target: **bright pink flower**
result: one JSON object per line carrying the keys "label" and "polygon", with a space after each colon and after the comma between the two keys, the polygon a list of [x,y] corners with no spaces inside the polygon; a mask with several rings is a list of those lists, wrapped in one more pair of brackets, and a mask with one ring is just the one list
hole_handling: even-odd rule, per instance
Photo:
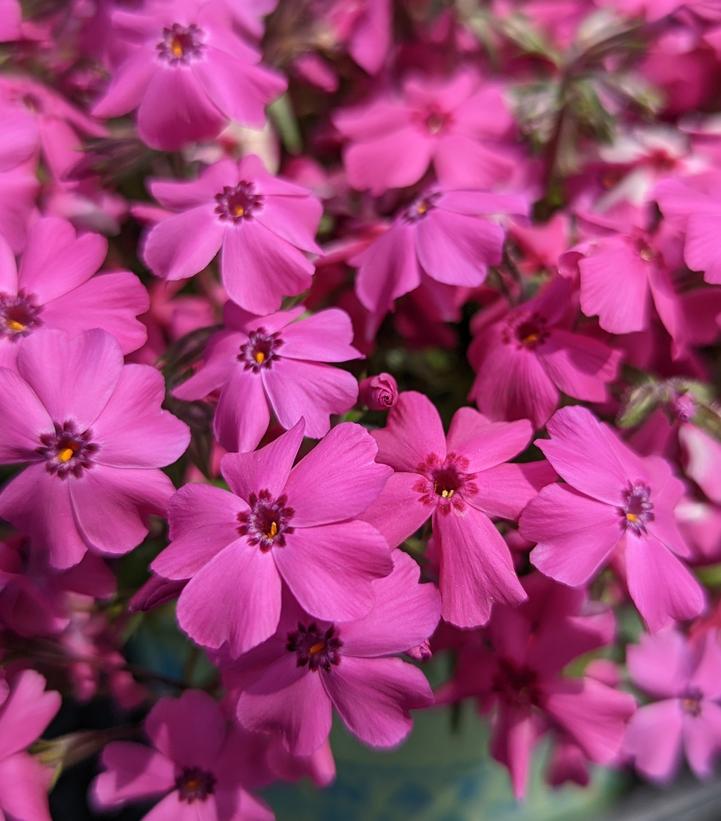
{"label": "bright pink flower", "polygon": [[391,466],[395,471],[378,500],[362,515],[383,533],[392,548],[398,545],[432,516],[434,540],[440,553],[439,581],[444,619],[463,628],[487,623],[494,602],[517,604],[526,598],[516,574],[508,547],[489,517],[516,519],[524,507],[554,475],[545,463],[504,464],[526,447],[532,434],[531,424],[526,420],[507,423],[492,423],[472,408],[461,408],[454,416],[446,439],[439,413],[428,398],[417,392],[403,392],[389,414],[386,428],[372,432],[379,446],[378,460]]}
{"label": "bright pink flower", "polygon": [[639,709],[629,725],[625,745],[626,752],[632,757],[639,772],[655,781],[669,781],[678,769],[683,751],[690,766],[700,779],[712,776],[714,760],[721,752],[721,647],[717,630],[711,630],[691,641],[673,629],[656,634],[643,636],[639,644],[629,647],[627,653],[628,670],[633,683],[656,700]]}
{"label": "bright pink flower", "polygon": [[703,589],[680,559],[689,557],[689,549],[679,531],[673,511],[683,493],[683,484],[673,476],[668,462],[658,457],[641,458],[585,408],[568,407],[557,411],[546,427],[552,438],[535,441],[556,471],[568,484],[549,485],[527,506],[520,519],[521,534],[537,544],[531,555],[531,562],[545,574],[568,585],[578,587],[586,584],[609,562],[615,551],[621,551],[630,596],[651,630],[657,630],[675,620],[684,620],[697,616],[705,607]]}
{"label": "bright pink flower", "polygon": [[523,214],[527,209],[527,201],[521,196],[497,194],[473,190],[430,190],[417,198],[392,224],[390,228],[350,262],[358,267],[356,291],[360,300],[369,311],[386,312],[392,307],[394,300],[419,287],[423,275],[444,284],[476,287],[485,280],[488,266],[498,264],[501,260],[505,233],[501,226],[487,217],[491,215],[506,213]]}
{"label": "bright pink flower", "polygon": [[19,0],[0,0],[0,42],[6,42],[19,39],[21,34],[22,12]]}
{"label": "bright pink flower", "polygon": [[446,81],[415,77],[404,82],[402,96],[387,95],[338,113],[334,118],[335,125],[350,142],[344,153],[344,160],[349,182],[355,189],[371,189],[372,194],[380,194],[390,188],[411,186],[420,180],[432,162],[441,185],[487,188],[508,179],[513,171],[513,161],[509,148],[501,142],[512,130],[513,121],[500,88],[484,81],[474,70],[466,69]]}
{"label": "bright pink flower", "polygon": [[143,252],[146,263],[159,276],[172,280],[191,277],[207,266],[220,250],[221,276],[229,297],[243,308],[255,314],[266,314],[277,310],[283,295],[295,295],[310,287],[313,266],[302,251],[321,253],[314,240],[322,209],[320,203],[308,190],[286,180],[269,175],[258,157],[250,155],[238,162],[223,160],[207,168],[198,179],[190,182],[156,181],[150,183],[151,192],[164,207],[179,212],[162,220],[149,231]]}
{"label": "bright pink flower", "polygon": [[244,789],[245,774],[238,764],[241,751],[242,740],[228,724],[218,704],[207,693],[189,689],[177,699],[161,698],[146,717],[144,728],[152,747],[132,742],[114,742],[105,747],[101,758],[105,771],[98,776],[92,787],[92,797],[99,807],[107,809],[119,807],[127,803],[159,799],[159,803],[143,817],[157,821],[273,821],[273,813],[267,806]]}
{"label": "bright pink flower", "polygon": [[434,701],[429,685],[419,669],[392,656],[408,651],[430,637],[439,620],[439,597],[432,584],[419,584],[419,568],[414,561],[400,551],[393,551],[393,573],[373,583],[375,603],[366,617],[357,620],[329,622],[311,617],[288,597],[285,601],[277,633],[229,667],[227,681],[241,690],[236,710],[239,722],[249,730],[277,732],[292,753],[306,756],[321,746],[330,732],[333,707],[337,711],[347,728],[365,743],[375,747],[390,747],[398,744],[407,736],[412,726],[409,710],[429,706]]}
{"label": "bright pink flower", "polygon": [[181,628],[199,644],[216,649],[225,643],[229,652],[236,656],[261,643],[276,631],[280,617],[282,588],[286,585],[304,608],[315,617],[330,620],[346,620],[366,615],[373,603],[372,581],[389,573],[392,567],[388,545],[376,528],[355,519],[378,497],[391,471],[373,460],[378,448],[369,434],[359,425],[347,423],[337,426],[293,468],[293,464],[303,438],[304,425],[302,420],[289,431],[257,452],[226,454],[220,468],[231,492],[207,485],[188,484],[175,494],[169,508],[171,545],[152,563],[153,570],[166,579],[191,579],[178,598],[177,615]]}
{"label": "bright pink flower", "polygon": [[61,701],[59,694],[53,691],[45,691],[45,679],[38,673],[29,669],[18,673],[10,683],[9,689],[3,680],[0,684],[0,814],[11,819],[39,821],[51,821],[47,801],[47,793],[52,780],[52,772],[24,751],[40,736],[59,709]]}
{"label": "bright pink flower", "polygon": [[508,768],[515,795],[520,798],[525,794],[533,749],[544,734],[550,733],[561,748],[560,755],[566,759],[553,761],[550,777],[556,780],[567,780],[571,763],[576,772],[587,760],[608,765],[618,758],[626,725],[635,708],[634,698],[602,682],[588,670],[583,676],[571,677],[563,674],[564,669],[573,659],[612,642],[615,625],[611,611],[584,612],[585,591],[569,589],[534,574],[524,579],[529,599],[519,607],[498,606],[494,611],[482,641],[470,634],[459,652],[453,680],[438,693],[438,700],[450,701],[474,696],[482,710],[496,709],[491,746],[491,755]]}
{"label": "bright pink flower", "polygon": [[215,335],[210,341],[203,364],[193,376],[174,390],[172,395],[185,400],[202,399],[214,391],[221,390],[214,420],[214,432],[220,443],[227,451],[249,451],[256,447],[268,429],[271,410],[286,431],[303,418],[307,437],[319,438],[329,432],[329,415],[344,413],[355,404],[358,393],[357,381],[349,372],[323,364],[358,358],[360,354],[352,345],[353,331],[349,317],[341,310],[329,309],[303,319],[303,307],[262,317],[252,317],[228,302],[224,315],[226,329]]}
{"label": "bright pink flower", "polygon": [[0,235],[0,366],[13,367],[21,342],[41,328],[54,328],[76,333],[85,329],[100,328],[114,334],[124,354],[137,349],[144,343],[146,336],[145,327],[135,317],[147,311],[149,303],[146,290],[136,276],[129,272],[115,272],[94,276],[107,254],[107,242],[103,236],[88,233],[78,236],[69,222],[56,218],[41,218],[30,226],[25,250],[17,266],[9,244]]}
{"label": "bright pink flower", "polygon": [[98,117],[116,117],[137,109],[138,135],[151,147],[166,150],[175,150],[192,141],[216,137],[230,118],[246,125],[261,126],[265,119],[265,106],[285,90],[285,81],[273,71],[259,65],[260,55],[233,32],[224,3],[205,0],[150,0],[140,12],[116,10],[113,16],[114,32],[123,45],[123,59],[113,72],[110,85],[92,112]]}
{"label": "bright pink flower", "polygon": [[511,310],[499,321],[481,328],[468,350],[468,357],[477,375],[469,396],[476,402],[483,413],[495,420],[530,419],[537,428],[542,426],[557,407],[561,393],[589,402],[603,402],[608,400],[608,384],[616,378],[622,354],[599,340],[571,330],[577,315],[577,308],[571,294],[572,288],[568,280],[558,276],[534,298]]}
{"label": "bright pink flower", "polygon": [[718,240],[721,229],[721,173],[711,172],[681,179],[671,179],[661,182],[656,188],[654,194],[665,217],[672,220],[681,227],[685,235],[684,259],[691,270],[703,271],[705,281],[714,284],[721,284],[721,253]]}
{"label": "bright pink flower", "polygon": [[149,513],[163,514],[174,487],[167,476],[156,468],[173,463],[188,446],[188,427],[160,408],[165,393],[161,373],[147,365],[123,365],[122,351],[113,337],[101,330],[90,330],[74,336],[55,330],[41,330],[22,341],[17,359],[17,372],[0,367],[0,464],[29,463],[0,493],[0,515],[30,537],[35,550],[46,552],[51,566],[62,569],[78,564],[88,549],[110,555],[124,554],[141,542],[147,532],[145,520]]}

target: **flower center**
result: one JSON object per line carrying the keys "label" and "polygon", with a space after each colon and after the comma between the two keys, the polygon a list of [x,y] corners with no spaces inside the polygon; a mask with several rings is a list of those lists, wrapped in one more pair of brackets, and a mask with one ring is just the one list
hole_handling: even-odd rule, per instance
{"label": "flower center", "polygon": [[35,298],[20,291],[17,295],[0,294],[0,338],[7,338],[11,340],[16,340],[29,334],[33,328],[41,324],[39,317],[42,308],[35,303]]}
{"label": "flower center", "polygon": [[698,717],[701,713],[701,707],[702,695],[699,690],[694,689],[688,691],[685,696],[681,700],[681,705],[684,712],[694,717]]}
{"label": "flower center", "polygon": [[460,512],[466,508],[463,494],[471,495],[477,492],[477,487],[474,482],[475,474],[467,473],[468,461],[465,457],[450,453],[443,462],[436,454],[428,454],[424,462],[415,469],[421,475],[412,488],[421,494],[421,501],[426,504],[438,506],[442,513],[448,513],[453,508]]}
{"label": "flower center", "polygon": [[500,659],[493,680],[493,690],[506,702],[518,705],[530,705],[539,702],[539,694],[537,676],[535,671],[526,667],[519,667],[504,659]]}
{"label": "flower center", "polygon": [[511,317],[503,329],[502,336],[504,344],[515,345],[519,349],[533,350],[547,339],[548,335],[546,321],[540,314],[534,313],[530,314],[524,312],[519,316]]}
{"label": "flower center", "polygon": [[307,625],[298,623],[298,630],[288,634],[286,649],[297,654],[297,666],[302,667],[307,666],[309,670],[316,672],[320,669],[330,673],[332,666],[339,664],[341,659],[340,649],[343,643],[338,636],[336,629],[333,625],[324,630],[318,626],[314,621]]}
{"label": "flower center", "polygon": [[646,534],[646,525],[655,519],[653,511],[654,507],[650,499],[651,493],[649,486],[639,481],[630,484],[623,492],[624,504],[618,509],[622,519],[622,526],[624,530],[631,530],[637,535]]}
{"label": "flower center", "polygon": [[180,800],[191,804],[196,801],[205,801],[209,795],[214,792],[216,780],[215,776],[211,773],[195,767],[184,768],[181,773],[176,777],[175,784],[178,791],[178,796]]}
{"label": "flower center", "polygon": [[279,333],[268,334],[263,327],[249,333],[248,341],[240,347],[237,359],[243,363],[244,370],[251,370],[256,374],[263,368],[270,368],[272,363],[280,358],[277,349],[284,345]]}
{"label": "flower center", "polygon": [[420,117],[422,125],[429,134],[434,135],[438,134],[450,124],[451,120],[451,116],[436,105],[431,105],[421,113]]}
{"label": "flower center", "polygon": [[92,442],[92,431],[88,430],[80,432],[73,421],[66,421],[61,425],[54,422],[54,433],[43,434],[39,437],[41,444],[35,451],[46,460],[45,468],[51,475],[55,475],[64,480],[71,474],[77,478],[81,476],[84,470],[89,469],[93,463],[93,456],[98,450],[98,445]]}
{"label": "flower center", "polygon": [[435,208],[440,193],[434,192],[430,192],[416,199],[404,212],[403,217],[407,222],[414,223],[425,217],[429,212]]}
{"label": "flower center", "polygon": [[274,500],[268,490],[261,490],[257,495],[253,493],[249,498],[250,510],[238,514],[239,534],[247,537],[249,544],[259,545],[261,552],[267,552],[273,547],[284,547],[286,543],[285,536],[294,532],[294,528],[288,524],[295,512],[292,508],[286,507],[287,497],[283,495]]}
{"label": "flower center", "polygon": [[156,47],[159,57],[172,66],[187,65],[194,59],[201,57],[205,47],[203,41],[203,31],[195,24],[185,26],[175,23],[168,27],[164,27],[162,31],[162,39],[158,42]]}
{"label": "flower center", "polygon": [[255,183],[248,181],[242,181],[233,187],[225,185],[221,192],[215,195],[216,204],[215,211],[221,221],[229,221],[236,224],[243,220],[248,220],[252,218],[255,212],[263,206],[263,196],[255,192]]}

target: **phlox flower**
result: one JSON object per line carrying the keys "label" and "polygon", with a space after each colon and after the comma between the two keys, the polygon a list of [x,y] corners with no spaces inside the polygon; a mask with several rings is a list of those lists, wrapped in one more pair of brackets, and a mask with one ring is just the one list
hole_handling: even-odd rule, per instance
{"label": "phlox flower", "polygon": [[278,733],[292,754],[309,755],[328,738],[334,708],[348,729],[362,741],[377,748],[398,745],[412,729],[410,710],[430,706],[434,698],[423,674],[418,668],[393,657],[421,644],[431,636],[439,619],[439,598],[433,584],[419,584],[419,567],[403,552],[394,550],[392,574],[373,582],[375,604],[365,617],[351,621],[316,620],[287,598],[276,634],[227,668],[227,684],[239,688],[236,719],[248,730]]}
{"label": "phlox flower", "polygon": [[110,555],[124,554],[141,542],[147,531],[145,519],[149,513],[162,514],[173,490],[171,481],[159,468],[175,461],[188,446],[188,427],[160,407],[165,393],[161,373],[148,365],[123,365],[122,351],[114,338],[102,330],[91,330],[75,335],[49,329],[37,331],[21,342],[15,371],[0,367],[0,464],[28,463],[0,492],[0,515],[30,537],[34,549],[47,554],[50,565],[61,570],[79,563],[88,549]]}
{"label": "phlox flower", "polygon": [[244,789],[245,773],[237,764],[242,752],[242,740],[226,720],[219,705],[207,693],[188,689],[177,699],[161,698],[146,717],[144,728],[151,746],[130,742],[113,742],[105,747],[101,758],[104,769],[92,785],[92,799],[102,809],[118,808],[130,802],[158,800],[157,805],[143,817],[157,821],[273,821],[273,813],[265,804]]}
{"label": "phlox flower", "polygon": [[35,821],[51,821],[47,801],[47,792],[52,780],[52,770],[43,766],[34,758],[27,754],[26,749],[40,736],[57,712],[62,701],[56,691],[45,691],[45,678],[33,670],[26,669],[14,676],[9,683],[0,678],[0,814],[10,819],[31,819]]}
{"label": "phlox flower", "polygon": [[92,111],[97,117],[117,117],[137,109],[137,133],[148,146],[164,150],[175,150],[190,142],[217,136],[230,118],[246,125],[261,126],[265,118],[265,106],[285,90],[285,81],[277,74],[259,64],[260,54],[233,32],[225,4],[216,0],[151,0],[138,11],[116,10],[112,18],[114,34],[123,44],[121,61],[112,69],[110,84]]}
{"label": "phlox flower", "polygon": [[681,559],[690,557],[690,550],[678,528],[674,510],[683,493],[683,484],[672,475],[669,464],[660,457],[639,457],[586,408],[568,407],[557,411],[547,425],[551,440],[540,439],[535,442],[567,485],[554,484],[545,487],[523,512],[520,519],[520,534],[536,544],[530,560],[542,573],[567,585],[578,587],[586,584],[617,554],[623,563],[629,594],[650,629],[655,631],[675,620],[684,620],[697,616],[705,606],[703,589]]}
{"label": "phlox flower", "polygon": [[639,708],[629,725],[624,747],[640,773],[655,781],[667,781],[675,776],[683,754],[694,772],[700,779],[712,776],[714,760],[721,752],[721,648],[718,631],[712,629],[693,639],[688,639],[675,630],[669,629],[653,635],[644,635],[639,644],[630,646],[627,651],[628,670],[633,683],[652,698],[652,702]]}
{"label": "phlox flower", "polygon": [[523,508],[554,475],[545,463],[504,464],[526,447],[532,434],[531,424],[526,420],[511,422],[491,422],[472,408],[462,408],[454,415],[447,438],[437,410],[427,397],[417,392],[403,392],[389,414],[386,428],[372,432],[378,446],[378,461],[391,466],[394,470],[380,497],[362,516],[383,532],[392,548],[398,545],[432,516],[434,540],[439,553],[439,579],[443,619],[461,627],[476,626],[487,622],[494,602],[517,604],[527,597],[516,575],[508,546],[491,521],[491,516],[515,520]]}
{"label": "phlox flower", "polygon": [[536,427],[541,427],[557,407],[561,393],[589,402],[605,402],[608,398],[608,386],[617,376],[621,354],[600,340],[572,330],[577,311],[571,284],[564,278],[556,277],[537,296],[517,307],[510,309],[501,320],[482,326],[468,349],[468,357],[477,374],[470,395],[483,413],[496,420],[530,419]]}
{"label": "phlox flower", "polygon": [[303,252],[321,253],[314,240],[322,209],[320,203],[308,190],[288,181],[268,174],[258,156],[249,155],[238,162],[222,160],[207,168],[198,179],[188,182],[152,181],[149,188],[164,208],[177,212],[161,220],[149,231],[143,250],[145,262],[157,276],[173,280],[190,277],[205,268],[220,250],[220,270],[223,283],[229,297],[243,308],[255,314],[266,314],[277,310],[284,295],[296,295],[309,287],[314,268]]}
{"label": "phlox flower", "polygon": [[88,233],[78,236],[70,223],[57,217],[40,218],[30,226],[25,249],[17,265],[9,244],[0,235],[0,366],[13,367],[21,342],[42,328],[52,328],[75,332],[98,327],[113,334],[125,354],[136,349],[144,343],[146,336],[144,325],[135,318],[147,310],[149,304],[147,292],[137,277],[129,272],[112,272],[94,276],[107,254],[107,240],[98,234]]}
{"label": "phlox flower", "polygon": [[391,188],[411,186],[420,180],[432,163],[438,179],[443,186],[488,188],[507,180],[513,172],[513,162],[508,147],[501,142],[512,130],[513,120],[499,87],[484,81],[474,70],[465,69],[446,80],[413,77],[404,81],[401,95],[390,93],[337,113],[333,119],[336,126],[349,143],[344,152],[344,162],[349,183],[356,189],[370,189],[376,196]]}
{"label": "phlox flower", "polygon": [[335,427],[293,468],[293,464],[303,438],[304,424],[302,419],[292,429],[256,452],[225,454],[220,469],[231,491],[203,484],[188,484],[176,493],[168,507],[171,543],[152,564],[153,571],[168,579],[191,579],[180,594],[176,613],[181,628],[198,644],[217,649],[225,643],[230,654],[237,656],[265,640],[277,630],[281,612],[281,595],[284,584],[313,617],[329,620],[348,620],[366,615],[373,603],[372,580],[386,575],[393,569],[388,544],[372,525],[355,519],[378,497],[391,471],[373,460],[378,449],[370,434],[357,424],[347,423]]}
{"label": "phlox flower", "polygon": [[227,451],[249,451],[256,447],[268,429],[271,410],[285,429],[289,429],[301,419],[305,419],[305,435],[318,439],[329,431],[329,414],[346,412],[354,405],[358,394],[358,384],[351,373],[323,364],[357,358],[361,355],[352,345],[353,331],[349,316],[339,309],[329,309],[305,318],[301,307],[263,317],[251,316],[227,302],[224,314],[225,329],[211,338],[204,361],[193,376],[174,390],[172,395],[185,400],[202,399],[213,391],[221,390],[214,418],[214,431],[219,442]]}
{"label": "phlox flower", "polygon": [[499,224],[487,218],[491,215],[506,213],[524,214],[527,209],[527,201],[521,196],[497,194],[474,190],[460,190],[430,189],[402,211],[386,232],[372,242],[363,252],[352,259],[350,263],[357,266],[356,292],[362,304],[371,312],[387,312],[397,298],[416,289],[426,277],[443,284],[476,287],[485,280],[488,266],[501,262],[505,232]]}

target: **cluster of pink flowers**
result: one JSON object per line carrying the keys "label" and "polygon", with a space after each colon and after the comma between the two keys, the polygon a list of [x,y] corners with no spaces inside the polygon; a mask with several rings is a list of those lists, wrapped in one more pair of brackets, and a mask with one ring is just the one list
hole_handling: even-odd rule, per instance
{"label": "cluster of pink flowers", "polygon": [[[709,777],[721,751],[721,485],[721,382],[721,130],[721,12],[715,0],[553,0],[426,3],[401,0],[94,0],[31,4],[0,0],[0,422],[0,815],[16,821],[50,819],[48,795],[78,760],[95,754],[99,767],[85,799],[95,811],[150,801],[152,819],[273,819],[259,789],[308,776],[321,788],[335,779],[330,727],[334,716],[364,745],[389,749],[406,740],[418,712],[470,700],[491,723],[490,755],[508,770],[514,795],[524,798],[534,747],[550,741],[549,785],[589,784],[594,763],[668,782],[684,757],[697,777]],[[64,704],[110,696],[120,717],[112,727],[69,726]],[[186,657],[174,672],[138,650],[164,618]],[[451,661],[434,693],[424,669],[433,655]]]}

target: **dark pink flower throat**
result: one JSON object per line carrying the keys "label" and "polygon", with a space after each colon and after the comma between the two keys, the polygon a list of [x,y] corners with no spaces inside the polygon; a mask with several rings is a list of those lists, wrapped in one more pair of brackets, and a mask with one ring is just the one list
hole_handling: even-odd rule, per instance
{"label": "dark pink flower throat", "polygon": [[233,186],[224,186],[223,190],[215,196],[216,203],[215,212],[221,220],[237,224],[244,220],[250,220],[263,204],[263,196],[255,192],[255,186],[253,182],[247,181],[242,181]]}
{"label": "dark pink flower throat", "polygon": [[302,667],[307,666],[310,671],[316,672],[320,669],[330,673],[332,666],[339,665],[341,658],[340,650],[342,643],[333,624],[323,631],[314,621],[307,625],[298,623],[298,630],[289,633],[286,647],[289,652],[295,652],[297,656],[297,666]]}
{"label": "dark pink flower throat", "polygon": [[170,26],[163,28],[162,37],[156,47],[158,55],[162,60],[174,66],[187,65],[193,60],[201,57],[205,47],[203,41],[203,32],[195,23],[185,26],[175,23]]}
{"label": "dark pink flower throat", "polygon": [[41,324],[39,317],[42,310],[41,306],[37,305],[33,296],[27,295],[21,291],[16,295],[0,293],[0,338],[6,338],[13,341],[28,335],[32,330]]}
{"label": "dark pink flower throat", "polygon": [[245,370],[251,370],[256,374],[263,368],[270,368],[273,362],[279,359],[278,349],[284,344],[278,332],[268,334],[263,327],[249,333],[248,341],[241,346],[237,358],[243,365]]}
{"label": "dark pink flower throat", "polygon": [[78,479],[86,469],[91,468],[94,462],[93,457],[98,450],[98,445],[92,441],[92,430],[79,431],[75,423],[71,421],[65,421],[62,425],[54,423],[55,432],[39,436],[41,444],[35,451],[47,461],[45,465],[47,472],[63,480],[72,475]]}
{"label": "dark pink flower throat", "polygon": [[266,552],[274,547],[284,547],[286,543],[286,536],[293,533],[294,529],[289,523],[295,511],[286,505],[287,497],[283,495],[274,500],[268,490],[262,490],[257,494],[251,494],[249,500],[250,510],[238,515],[239,526],[238,533],[247,537],[249,544],[259,546],[262,552]]}
{"label": "dark pink flower throat", "polygon": [[435,454],[429,454],[421,465],[415,469],[422,475],[413,487],[421,496],[421,501],[426,504],[438,506],[442,513],[447,513],[454,509],[459,512],[465,509],[464,495],[472,495],[479,492],[474,482],[475,474],[467,472],[469,464],[465,457],[451,453],[443,461]]}
{"label": "dark pink flower throat", "polygon": [[215,776],[210,772],[194,767],[183,769],[181,773],[176,777],[175,783],[180,801],[191,804],[197,801],[204,801],[214,792],[216,780]]}

